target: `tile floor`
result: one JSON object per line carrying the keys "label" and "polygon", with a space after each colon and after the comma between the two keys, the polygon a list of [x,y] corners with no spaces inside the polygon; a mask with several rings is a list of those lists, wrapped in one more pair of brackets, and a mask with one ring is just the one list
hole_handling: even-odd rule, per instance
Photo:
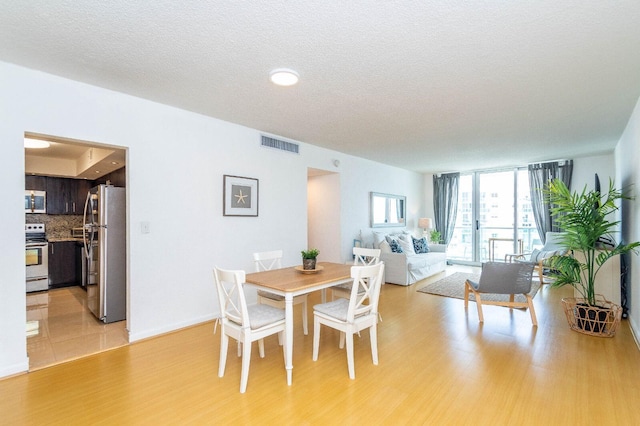
{"label": "tile floor", "polygon": [[126,321],[105,324],[97,320],[87,308],[86,292],[81,287],[67,287],[48,291],[27,294],[27,322],[38,321],[38,327],[37,334],[27,337],[27,349],[31,371],[99,352],[128,344]]}

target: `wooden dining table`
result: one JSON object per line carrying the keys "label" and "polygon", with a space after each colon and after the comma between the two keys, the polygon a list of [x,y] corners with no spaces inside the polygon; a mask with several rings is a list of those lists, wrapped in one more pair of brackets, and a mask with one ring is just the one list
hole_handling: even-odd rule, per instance
{"label": "wooden dining table", "polygon": [[315,272],[301,271],[301,266],[284,268],[246,274],[245,283],[285,297],[285,365],[287,373],[287,384],[292,385],[293,355],[293,297],[352,281],[351,270],[352,265],[327,262],[318,262]]}

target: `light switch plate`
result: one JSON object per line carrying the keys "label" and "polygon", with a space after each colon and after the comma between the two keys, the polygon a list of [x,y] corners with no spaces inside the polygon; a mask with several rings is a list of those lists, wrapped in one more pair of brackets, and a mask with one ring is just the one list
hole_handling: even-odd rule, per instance
{"label": "light switch plate", "polygon": [[146,222],[141,222],[141,232],[142,234],[146,234],[150,233],[150,223],[145,221]]}

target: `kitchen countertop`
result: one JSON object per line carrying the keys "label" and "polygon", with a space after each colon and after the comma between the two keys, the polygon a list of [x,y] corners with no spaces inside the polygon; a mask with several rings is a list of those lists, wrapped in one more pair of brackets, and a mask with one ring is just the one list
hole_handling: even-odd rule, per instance
{"label": "kitchen countertop", "polygon": [[47,241],[50,242],[66,242],[70,241],[75,242],[83,242],[83,239],[81,238],[65,237],[53,237],[51,238],[47,238]]}

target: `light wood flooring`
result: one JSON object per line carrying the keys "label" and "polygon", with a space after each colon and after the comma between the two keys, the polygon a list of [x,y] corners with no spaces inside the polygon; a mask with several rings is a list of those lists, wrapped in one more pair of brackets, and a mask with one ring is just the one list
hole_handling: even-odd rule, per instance
{"label": "light wood flooring", "polygon": [[[625,320],[614,338],[589,337],[569,330],[559,299],[571,295],[571,289],[540,289],[534,300],[540,326],[532,327],[528,312],[493,306],[484,307],[485,323],[479,324],[474,302],[465,313],[463,301],[415,292],[426,282],[407,287],[384,285],[379,306],[384,321],[379,324],[379,366],[372,365],[367,330],[355,342],[356,380],[349,380],[345,352],[338,348],[338,333],[323,328],[318,362],[312,362],[312,331],[304,337],[296,305],[293,385],[287,387],[282,352],[275,335],[265,340],[266,357],[261,359],[253,348],[247,393],[239,394],[240,363],[234,344],[230,345],[225,377],[217,377],[220,334],[213,335],[213,323],[207,323],[59,365],[0,381],[0,423],[8,425],[39,424],[280,424],[303,425],[338,424],[529,425],[571,425],[576,424],[625,425],[640,424],[640,353]],[[310,301],[316,303],[320,296],[313,294]]]}
{"label": "light wood flooring", "polygon": [[79,287],[75,286],[34,293],[27,294],[27,322],[38,321],[38,327],[37,333],[27,338],[27,351],[29,358],[30,372],[38,369],[128,344],[126,328],[126,321],[105,324],[99,321],[88,309],[86,291]]}

